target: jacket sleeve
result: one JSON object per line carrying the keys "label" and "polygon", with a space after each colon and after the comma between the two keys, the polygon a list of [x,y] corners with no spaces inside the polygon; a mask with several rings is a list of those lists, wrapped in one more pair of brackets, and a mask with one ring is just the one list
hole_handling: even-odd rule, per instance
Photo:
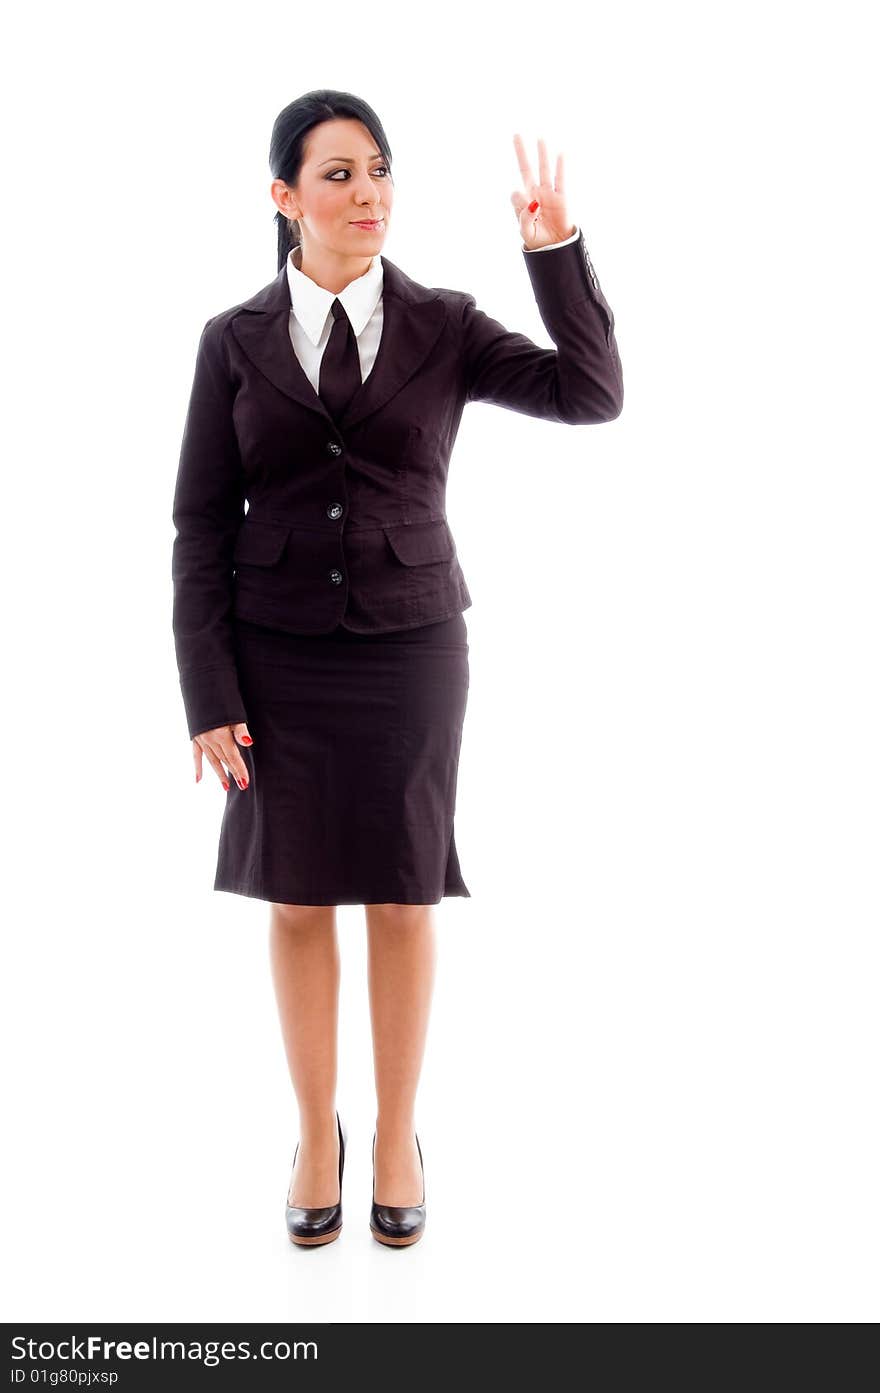
{"label": "jacket sleeve", "polygon": [[243,722],[246,716],[237,676],[231,625],[234,541],[244,516],[245,484],[232,414],[233,391],[225,366],[216,320],[207,321],[200,338],[173,499],[173,521],[176,531],[172,549],[173,629],[179,677],[190,737],[218,726]]}
{"label": "jacket sleeve", "polygon": [[539,250],[521,249],[541,317],[556,349],[541,348],[525,335],[511,331],[479,309],[472,295],[463,295],[462,349],[467,386],[467,400],[487,401],[527,415],[572,424],[588,424],[611,421],[621,414],[624,394],[621,363],[615,337],[613,313],[599,285],[581,231],[576,238]]}

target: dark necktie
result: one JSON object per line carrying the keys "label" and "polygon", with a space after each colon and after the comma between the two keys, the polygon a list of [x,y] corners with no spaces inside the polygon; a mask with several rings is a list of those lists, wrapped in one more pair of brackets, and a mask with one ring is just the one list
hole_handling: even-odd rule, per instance
{"label": "dark necktie", "polygon": [[339,420],[361,382],[361,371],[356,339],[351,323],[339,299],[335,298],[331,306],[334,323],[320,363],[319,378],[319,395],[334,420]]}

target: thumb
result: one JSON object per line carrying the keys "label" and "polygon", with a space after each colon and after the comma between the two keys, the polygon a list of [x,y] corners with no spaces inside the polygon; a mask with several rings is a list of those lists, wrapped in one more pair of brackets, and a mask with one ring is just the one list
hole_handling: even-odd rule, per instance
{"label": "thumb", "polygon": [[530,201],[518,191],[511,194],[511,202],[519,219],[521,231],[525,240],[533,230],[536,219],[540,211],[540,205],[534,198]]}
{"label": "thumb", "polygon": [[237,724],[233,725],[232,730],[234,737],[238,742],[248,746],[254,744],[245,721]]}

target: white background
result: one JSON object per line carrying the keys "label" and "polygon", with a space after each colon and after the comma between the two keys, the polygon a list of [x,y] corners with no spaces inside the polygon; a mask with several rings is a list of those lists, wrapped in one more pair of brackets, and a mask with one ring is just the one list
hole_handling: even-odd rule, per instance
{"label": "white background", "polygon": [[[877,1320],[878,650],[877,312],[874,64],[865,4],[701,4],[358,6],[31,6],[8,23],[4,83],[5,650],[4,1319],[642,1322]],[[298,94],[322,85],[354,91],[375,107],[391,141],[396,198],[385,254],[420,282],[469,290],[484,310],[549,347],[525,271],[510,193],[519,183],[512,133],[565,154],[568,200],[615,316],[627,394],[621,418],[599,427],[565,427],[478,403],[466,410],[451,469],[447,509],[469,586],[470,686],[455,831],[470,898],[439,905],[439,972],[417,1118],[426,1171],[427,1234],[412,1250],[382,1249],[368,1234],[373,1097],[362,908],[339,909],[343,970],[339,1106],[349,1134],[342,1239],[316,1252],[292,1248],[282,1211],[298,1129],[267,965],[268,905],[211,891],[223,794],[213,774],[195,785],[170,632],[171,498],[197,340],[205,319],[266,285],[277,269],[267,150],[274,116]]]}

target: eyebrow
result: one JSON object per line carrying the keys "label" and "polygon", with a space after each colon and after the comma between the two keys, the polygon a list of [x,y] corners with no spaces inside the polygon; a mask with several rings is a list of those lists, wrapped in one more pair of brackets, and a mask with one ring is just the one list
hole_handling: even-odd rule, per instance
{"label": "eyebrow", "polygon": [[[329,162],[350,163],[355,163],[356,161],[347,157],[330,157],[329,159],[319,163],[319,167]],[[380,152],[369,157],[371,160],[377,158],[385,158]]]}

